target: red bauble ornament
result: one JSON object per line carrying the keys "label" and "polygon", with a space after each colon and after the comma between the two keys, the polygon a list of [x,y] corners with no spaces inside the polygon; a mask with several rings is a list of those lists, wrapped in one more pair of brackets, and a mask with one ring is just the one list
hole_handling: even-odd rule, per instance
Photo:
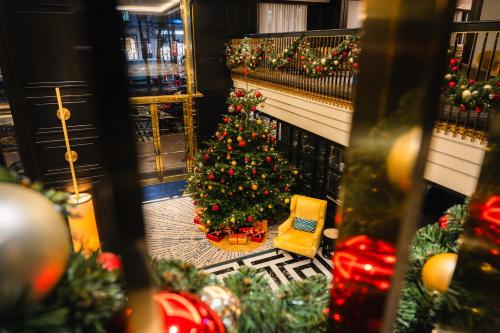
{"label": "red bauble ornament", "polygon": [[289,191],[289,186],[287,185],[284,186],[284,191],[287,192]]}
{"label": "red bauble ornament", "polygon": [[97,260],[102,266],[105,269],[111,272],[122,268],[122,265],[120,257],[113,253],[109,252],[101,252],[98,257]]}
{"label": "red bauble ornament", "polygon": [[201,218],[198,216],[196,216],[193,221],[195,224],[200,224],[201,222]]}
{"label": "red bauble ornament", "polygon": [[212,180],[211,181],[215,180],[215,175],[211,173],[212,174],[210,174],[207,176],[208,180]]}
{"label": "red bauble ornament", "polygon": [[278,168],[276,164],[274,167],[273,165],[273,172],[277,172],[278,170]]}
{"label": "red bauble ornament", "polygon": [[234,169],[229,169],[228,174],[230,175],[228,176],[233,176],[235,172]]}
{"label": "red bauble ornament", "polygon": [[228,135],[227,131],[223,131],[222,135],[224,136],[222,137],[226,137]]}
{"label": "red bauble ornament", "polygon": [[257,110],[256,106],[252,106],[251,109],[252,111],[256,111]]}
{"label": "red bauble ornament", "polygon": [[243,71],[245,76],[248,76],[249,71],[248,68],[244,68],[244,70]]}
{"label": "red bauble ornament", "polygon": [[230,152],[231,151],[233,150],[233,147],[228,145],[227,148]]}
{"label": "red bauble ornament", "polygon": [[353,63],[352,66],[352,68],[357,69],[359,67],[358,63]]}
{"label": "red bauble ornament", "polygon": [[163,315],[163,332],[189,333],[193,332],[202,333],[224,333],[225,330],[221,320],[215,312],[206,304],[193,295],[185,293],[180,294],[164,291],[154,294],[154,300]]}
{"label": "red bauble ornament", "polygon": [[246,155],[244,158],[244,162],[247,163],[249,162],[249,159]]}
{"label": "red bauble ornament", "polygon": [[332,55],[335,56],[337,56],[338,52],[336,51],[337,50],[333,51]]}
{"label": "red bauble ornament", "polygon": [[237,105],[235,110],[238,112],[241,112],[242,108],[242,105]]}
{"label": "red bauble ornament", "polygon": [[451,58],[449,62],[451,66],[453,66],[457,64],[457,60],[455,58]]}
{"label": "red bauble ornament", "polygon": [[446,215],[444,215],[439,218],[438,223],[440,228],[443,229],[448,227],[448,216]]}
{"label": "red bauble ornament", "polygon": [[246,221],[250,223],[254,221],[254,220],[253,216],[249,216],[245,219],[248,220]]}
{"label": "red bauble ornament", "polygon": [[342,52],[342,57],[346,58],[347,56],[347,52],[345,51]]}
{"label": "red bauble ornament", "polygon": [[242,91],[238,89],[238,90],[235,91],[235,95],[238,97],[242,97],[243,96],[243,92]]}
{"label": "red bauble ornament", "polygon": [[464,104],[460,104],[460,110],[462,111],[466,111],[466,106]]}
{"label": "red bauble ornament", "polygon": [[203,159],[206,161],[210,158],[207,152],[205,155],[204,153]]}
{"label": "red bauble ornament", "polygon": [[476,106],[474,109],[474,110],[476,113],[480,113],[482,110],[483,109],[479,106]]}
{"label": "red bauble ornament", "polygon": [[252,138],[256,138],[257,137],[257,133],[253,132],[251,135]]}
{"label": "red bauble ornament", "polygon": [[227,117],[223,119],[224,123],[228,123],[229,121],[229,117],[228,119]]}
{"label": "red bauble ornament", "polygon": [[317,73],[321,73],[323,69],[323,67],[321,66],[316,66],[315,70]]}
{"label": "red bauble ornament", "polygon": [[220,207],[218,204],[213,204],[211,208],[213,212],[215,212],[219,211]]}
{"label": "red bauble ornament", "polygon": [[457,72],[459,69],[459,67],[458,66],[455,66],[451,67],[451,69],[453,72]]}
{"label": "red bauble ornament", "polygon": [[456,82],[452,81],[451,80],[448,84],[449,87],[455,87],[456,86]]}
{"label": "red bauble ornament", "polygon": [[477,82],[475,81],[477,80],[472,79],[470,80],[468,80],[468,84],[471,85]]}
{"label": "red bauble ornament", "polygon": [[263,194],[267,196],[268,194],[269,196],[269,192],[270,191],[267,190],[263,191]]}
{"label": "red bauble ornament", "polygon": [[239,147],[243,147],[242,148],[246,146],[246,142],[244,141],[240,141],[239,143]]}
{"label": "red bauble ornament", "polygon": [[272,163],[272,157],[270,156],[266,156],[266,162],[270,163],[271,161]]}
{"label": "red bauble ornament", "polygon": [[253,174],[251,175],[255,175],[257,172],[257,171],[254,167],[254,169],[252,169],[251,173]]}
{"label": "red bauble ornament", "polygon": [[255,93],[255,97],[258,98],[260,98],[262,96],[261,92],[257,91]]}
{"label": "red bauble ornament", "polygon": [[245,129],[243,127],[239,127],[239,131],[241,132]]}

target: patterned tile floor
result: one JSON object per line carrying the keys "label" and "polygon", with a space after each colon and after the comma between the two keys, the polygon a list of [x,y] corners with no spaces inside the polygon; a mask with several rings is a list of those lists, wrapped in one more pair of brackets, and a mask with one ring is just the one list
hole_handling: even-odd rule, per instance
{"label": "patterned tile floor", "polygon": [[268,280],[270,285],[273,289],[291,280],[301,280],[306,277],[317,274],[323,274],[331,278],[331,261],[320,254],[320,250],[314,260],[280,250],[277,255],[271,239],[277,234],[277,224],[271,226],[268,239],[262,246],[252,252],[232,252],[219,249],[211,245],[205,237],[205,234],[199,231],[197,225],[193,223],[194,213],[194,207],[189,196],[165,200],[154,200],[143,204],[146,227],[146,236],[149,252],[154,257],[180,259],[192,263],[207,272],[212,273],[221,278],[235,271],[242,266],[253,267],[263,272]]}

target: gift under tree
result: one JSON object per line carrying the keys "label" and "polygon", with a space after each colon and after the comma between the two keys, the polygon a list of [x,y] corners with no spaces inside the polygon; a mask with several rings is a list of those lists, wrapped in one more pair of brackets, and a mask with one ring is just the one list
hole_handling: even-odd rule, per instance
{"label": "gift under tree", "polygon": [[207,143],[207,148],[200,151],[195,158],[193,172],[189,177],[187,190],[191,195],[197,208],[198,218],[201,223],[207,226],[209,232],[236,232],[239,228],[253,226],[257,221],[271,220],[288,208],[295,176],[300,173],[289,164],[276,149],[275,128],[262,120],[257,113],[257,107],[263,103],[265,99],[259,91],[238,89],[231,92],[227,100],[228,112],[212,138]]}

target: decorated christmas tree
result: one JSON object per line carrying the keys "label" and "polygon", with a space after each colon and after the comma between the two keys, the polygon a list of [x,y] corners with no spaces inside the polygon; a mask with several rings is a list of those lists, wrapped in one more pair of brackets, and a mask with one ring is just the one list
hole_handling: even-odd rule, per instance
{"label": "decorated christmas tree", "polygon": [[187,190],[191,195],[197,208],[198,217],[210,232],[217,231],[234,231],[240,227],[252,226],[258,220],[271,220],[286,209],[289,203],[294,182],[294,177],[300,173],[288,164],[276,148],[275,128],[262,120],[257,113],[257,107],[263,103],[265,99],[259,91],[251,90],[237,89],[231,92],[227,100],[228,112],[212,138],[207,143],[207,148],[200,151],[195,158],[193,173],[189,176]]}

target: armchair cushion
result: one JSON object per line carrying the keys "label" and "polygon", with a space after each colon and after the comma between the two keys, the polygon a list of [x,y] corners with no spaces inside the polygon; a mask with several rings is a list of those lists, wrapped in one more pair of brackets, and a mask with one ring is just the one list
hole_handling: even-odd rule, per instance
{"label": "armchair cushion", "polygon": [[293,227],[294,229],[306,232],[313,233],[315,232],[317,224],[316,220],[302,218],[300,217],[296,217],[294,218]]}

